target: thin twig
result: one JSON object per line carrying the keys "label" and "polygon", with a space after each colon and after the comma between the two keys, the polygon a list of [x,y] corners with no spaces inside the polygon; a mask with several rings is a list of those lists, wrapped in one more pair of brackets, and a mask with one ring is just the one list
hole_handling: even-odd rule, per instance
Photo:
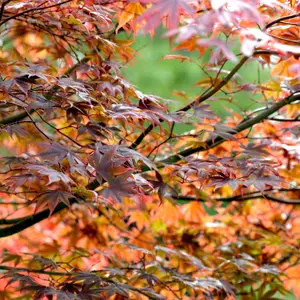
{"label": "thin twig", "polygon": [[37,7],[26,10],[17,14],[11,16],[5,19],[1,22],[0,21],[0,26],[1,26],[11,20],[16,18],[27,14],[31,12],[39,11],[51,8],[57,7],[72,1],[73,0],[67,0],[65,1],[51,5],[44,7]]}

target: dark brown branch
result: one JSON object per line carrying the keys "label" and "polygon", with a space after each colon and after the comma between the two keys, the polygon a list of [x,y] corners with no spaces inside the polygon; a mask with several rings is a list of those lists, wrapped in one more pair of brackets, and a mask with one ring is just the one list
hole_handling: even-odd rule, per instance
{"label": "dark brown branch", "polygon": [[[46,209],[42,211],[33,215],[26,217],[20,219],[21,221],[11,226],[10,226],[0,229],[0,238],[10,236],[17,233],[22,231],[42,221],[43,220],[48,218],[50,214],[50,209]],[[52,213],[52,215],[53,215],[68,207],[63,203],[61,201],[56,207]],[[71,200],[70,198],[70,204],[78,203],[78,201],[76,198],[72,198]]]}
{"label": "dark brown branch", "polygon": [[51,8],[57,7],[72,1],[73,0],[67,0],[65,1],[51,5],[44,7],[37,7],[26,10],[19,13],[11,16],[7,18],[0,22],[0,26],[1,26],[9,21],[18,17],[23,16],[29,13],[37,11],[42,11]]}
{"label": "dark brown branch", "polygon": [[23,272],[30,273],[45,274],[55,276],[68,276],[72,275],[72,274],[65,272],[48,271],[41,269],[32,269],[17,267],[13,267],[0,265],[0,270],[4,270],[16,272]]}
{"label": "dark brown branch", "polygon": [[[285,98],[278,102],[273,104],[270,108],[266,109],[262,112],[256,116],[250,119],[243,122],[236,127],[231,130],[235,133],[241,132],[252,127],[253,126],[267,119],[271,115],[283,107],[296,101],[300,99],[300,92],[297,92],[286,98]],[[195,147],[196,148],[191,147],[184,150],[176,154],[170,156],[165,159],[161,160],[160,163],[167,164],[171,164],[175,163],[183,158],[195,153],[208,150],[213,148],[219,145],[225,141],[225,139],[221,137],[214,138],[214,140],[210,139],[205,142],[205,146]]]}
{"label": "dark brown branch", "polygon": [[6,218],[0,219],[0,225],[7,225],[16,224],[27,219],[29,217],[25,217],[23,218],[8,219]]}
{"label": "dark brown branch", "polygon": [[[183,111],[187,111],[191,108],[197,103],[201,103],[208,99],[221,90],[230,80],[245,63],[250,57],[244,56],[240,61],[232,70],[229,74],[222,79],[218,85],[214,87],[211,91],[205,93],[197,98],[189,104],[182,108],[177,110],[177,112]],[[130,148],[135,149],[138,147],[143,140],[157,125],[150,124],[138,137],[131,145]],[[278,52],[270,50],[258,50],[253,53],[253,56],[266,54],[264,55],[278,55]],[[158,121],[163,122],[161,119]]]}
{"label": "dark brown branch", "polygon": [[219,83],[218,85],[217,85],[210,91],[201,96],[200,96],[195,100],[189,104],[182,108],[177,111],[177,112],[182,111],[187,111],[192,108],[195,104],[201,103],[208,99],[214,95],[224,87],[231,79],[237,72],[245,63],[249,58],[250,57],[244,56],[239,62],[231,71],[231,72],[226,75]]}
{"label": "dark brown branch", "polygon": [[2,19],[5,7],[8,3],[12,1],[13,0],[3,0],[0,10],[0,22]]}
{"label": "dark brown branch", "polygon": [[267,24],[264,29],[266,29],[282,21],[298,17],[300,16],[300,13],[296,13],[298,14],[294,14],[282,17],[275,20]]}
{"label": "dark brown branch", "polygon": [[277,118],[268,118],[268,120],[279,122],[300,122],[300,116],[297,116],[297,117],[293,119]]}
{"label": "dark brown branch", "polygon": [[[244,56],[240,61],[232,70],[228,75],[223,78],[217,86],[216,86],[210,91],[198,97],[193,101],[187,105],[182,108],[177,110],[177,112],[183,111],[187,111],[193,107],[196,103],[201,103],[208,99],[222,89],[222,87],[228,83],[229,81],[244,64],[249,58],[250,57]],[[152,124],[147,127],[145,131],[141,133],[134,143],[130,146],[130,148],[135,149],[152,130],[156,125],[152,125]],[[158,121],[163,122],[161,119]]]}
{"label": "dark brown branch", "polygon": [[285,42],[292,43],[298,45],[300,44],[300,41],[298,40],[293,40],[289,39],[274,35],[270,33],[267,33],[269,36]]}
{"label": "dark brown branch", "polygon": [[[218,198],[210,199],[210,201],[225,202],[233,202],[235,201],[240,202],[249,200],[262,199],[266,199],[275,202],[283,204],[296,205],[300,205],[300,199],[290,200],[285,199],[273,196],[273,195],[268,193],[263,195],[263,194],[256,192],[252,193],[242,195],[238,195],[230,197],[222,197]],[[190,201],[207,202],[207,200],[202,198],[192,196],[188,196],[178,195],[175,199],[179,200]]]}

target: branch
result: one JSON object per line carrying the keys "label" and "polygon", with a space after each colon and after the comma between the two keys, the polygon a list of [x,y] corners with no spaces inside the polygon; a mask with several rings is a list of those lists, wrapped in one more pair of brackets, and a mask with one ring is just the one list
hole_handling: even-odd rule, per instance
{"label": "branch", "polygon": [[[201,103],[208,99],[221,90],[223,86],[227,84],[230,80],[245,63],[250,57],[244,56],[236,66],[232,69],[230,73],[227,74],[221,81],[221,82],[210,91],[196,98],[194,101],[182,108],[177,110],[176,112],[184,111],[188,111],[191,108],[197,103]],[[138,137],[132,144],[130,147],[132,149],[136,149],[137,147],[143,140],[157,125],[150,124]],[[253,56],[265,54],[266,55],[278,55],[278,52],[270,50],[258,50],[253,53]],[[164,121],[160,119],[159,119],[160,123]]]}
{"label": "branch", "polygon": [[56,276],[68,276],[72,275],[72,274],[65,272],[47,271],[46,271],[42,269],[30,269],[26,268],[14,267],[0,265],[0,270],[4,270],[16,272],[22,272],[33,273],[44,274]]}
{"label": "branch", "polygon": [[[20,218],[19,222],[11,226],[0,229],[0,238],[10,236],[19,232],[23,231],[24,229],[28,228],[41,221],[49,217],[50,213],[50,209],[46,209],[42,211],[33,215],[27,216],[29,217]],[[67,208],[67,205],[61,202],[57,205],[52,214],[53,215],[61,211],[66,208]],[[72,198],[71,200],[70,198],[70,205],[75,204],[73,203],[78,203],[78,200],[76,198]]]}
{"label": "branch", "polygon": [[249,58],[248,56],[244,56],[239,62],[231,71],[230,73],[229,73],[221,80],[219,84],[214,87],[213,89],[202,96],[199,97],[195,100],[181,109],[177,110],[177,112],[182,111],[187,111],[192,108],[195,104],[201,103],[213,96],[215,94],[223,88],[231,79],[237,72],[245,63]]}
{"label": "branch", "polygon": [[[253,126],[258,123],[262,122],[275,112],[277,111],[286,105],[290,104],[300,99],[300,91],[299,91],[286,98],[285,98],[280,101],[275,103],[269,108],[265,110],[259,114],[257,116],[243,122],[236,127],[231,130],[235,133],[241,132]],[[223,137],[218,137],[213,140],[209,138],[205,143],[204,141],[205,146],[200,146],[195,148],[191,147],[186,149],[182,151],[177,154],[172,155],[158,162],[165,164],[172,164],[177,162],[183,158],[181,157],[186,157],[192,154],[199,152],[205,151],[213,148],[221,144],[226,141]]]}
{"label": "branch", "polygon": [[0,125],[6,125],[15,123],[20,121],[24,119],[28,116],[27,112],[23,112],[21,113],[20,113],[16,115],[14,115],[10,117],[0,120]]}
{"label": "branch", "polygon": [[0,20],[1,22],[4,11],[5,7],[8,3],[12,1],[13,0],[5,0],[7,1],[3,0],[0,10]]}
{"label": "branch", "polygon": [[[250,193],[242,195],[238,195],[230,197],[223,197],[210,199],[211,201],[224,202],[231,202],[236,201],[240,202],[249,200],[262,199],[262,198],[275,202],[283,204],[285,204],[300,205],[300,199],[290,200],[280,198],[276,197],[271,194],[263,194],[263,195],[257,192],[252,192],[254,193]],[[173,198],[177,200],[194,201],[203,202],[207,202],[207,199],[191,196],[187,196],[179,195]]]}
{"label": "branch", "polygon": [[298,17],[300,16],[300,13],[296,13],[298,14],[294,14],[282,17],[275,20],[269,23],[265,26],[264,30],[282,21]]}
{"label": "branch", "polygon": [[[219,84],[215,86],[212,90],[198,97],[193,101],[187,105],[182,108],[177,110],[176,112],[184,111],[188,111],[191,108],[197,103],[201,103],[208,99],[222,89],[222,87],[228,83],[229,81],[237,72],[244,64],[249,58],[250,57],[244,56],[237,65],[233,68],[231,72],[223,78]],[[147,127],[145,131],[141,133],[134,143],[129,147],[135,150],[137,147],[143,140],[157,125],[152,125],[152,124]],[[160,123],[163,122],[162,118],[161,120],[160,118]]]}
{"label": "branch", "polygon": [[297,116],[297,117],[293,119],[277,118],[268,118],[268,120],[279,122],[300,122],[300,115]]}
{"label": "branch", "polygon": [[7,219],[6,218],[0,219],[0,225],[8,225],[15,224],[28,219],[28,217],[23,217],[23,218]]}
{"label": "branch", "polygon": [[43,10],[55,7],[57,7],[72,1],[73,0],[67,0],[65,1],[51,5],[44,7],[37,7],[26,10],[19,13],[11,16],[7,18],[0,22],[0,26],[1,26],[11,20],[16,18],[27,14],[28,13],[36,11]]}

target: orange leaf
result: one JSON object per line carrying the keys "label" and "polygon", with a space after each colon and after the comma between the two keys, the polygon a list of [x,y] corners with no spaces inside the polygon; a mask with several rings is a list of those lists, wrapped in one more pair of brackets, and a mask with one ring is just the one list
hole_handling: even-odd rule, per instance
{"label": "orange leaf", "polygon": [[124,9],[121,14],[118,20],[119,25],[118,26],[116,30],[116,34],[120,28],[121,28],[129,22],[134,19],[141,15],[145,9],[143,7],[140,3],[136,2],[132,2],[134,3],[130,3],[124,7]]}
{"label": "orange leaf", "polygon": [[184,205],[183,204],[182,210],[185,220],[187,220],[189,222],[195,223],[199,223],[203,221],[204,216],[205,218],[205,213],[202,204],[196,201],[193,201],[189,203]]}
{"label": "orange leaf", "polygon": [[271,73],[272,76],[275,76],[282,80],[291,79],[295,77],[295,76],[291,70],[290,70],[292,65],[299,62],[293,57],[291,57],[287,60],[281,61],[272,68]]}
{"label": "orange leaf", "polygon": [[193,62],[192,59],[186,56],[182,55],[167,55],[161,58],[165,60],[174,59],[178,59],[182,62],[186,61],[187,60],[191,62]]}

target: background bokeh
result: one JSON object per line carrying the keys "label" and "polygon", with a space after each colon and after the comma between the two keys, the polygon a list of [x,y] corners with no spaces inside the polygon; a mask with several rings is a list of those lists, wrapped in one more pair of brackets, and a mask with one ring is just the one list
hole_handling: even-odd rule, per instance
{"label": "background bokeh", "polygon": [[[133,47],[139,55],[132,61],[122,68],[122,72],[127,80],[132,83],[143,92],[160,96],[164,98],[174,100],[170,103],[173,109],[179,108],[201,94],[206,88],[194,85],[199,81],[208,76],[199,68],[210,59],[210,53],[206,53],[199,59],[199,52],[190,52],[182,50],[171,51],[175,45],[171,46],[169,40],[163,37],[164,32],[161,28],[155,34],[152,40],[149,35],[145,36],[141,34],[136,37]],[[251,92],[241,92],[235,93],[232,97],[223,93],[217,94],[218,100],[206,101],[221,118],[231,113],[226,109],[230,108],[242,112],[247,109],[249,112],[249,107],[254,108],[258,107],[257,101],[262,99],[262,95],[257,94],[255,95]],[[250,61],[240,69],[239,74],[243,83],[258,83],[259,79],[263,82],[268,81],[269,71],[265,66],[264,68],[256,61]],[[178,59],[166,60],[161,59],[170,53],[175,54],[180,54],[192,58],[195,63],[187,61],[182,62]],[[228,61],[223,69],[230,71],[234,64]],[[185,92],[187,99],[174,94],[176,92]],[[126,36],[126,33],[120,33],[118,37],[126,39],[133,38]],[[236,43],[231,47],[236,49],[235,53],[238,53],[239,44]]]}

